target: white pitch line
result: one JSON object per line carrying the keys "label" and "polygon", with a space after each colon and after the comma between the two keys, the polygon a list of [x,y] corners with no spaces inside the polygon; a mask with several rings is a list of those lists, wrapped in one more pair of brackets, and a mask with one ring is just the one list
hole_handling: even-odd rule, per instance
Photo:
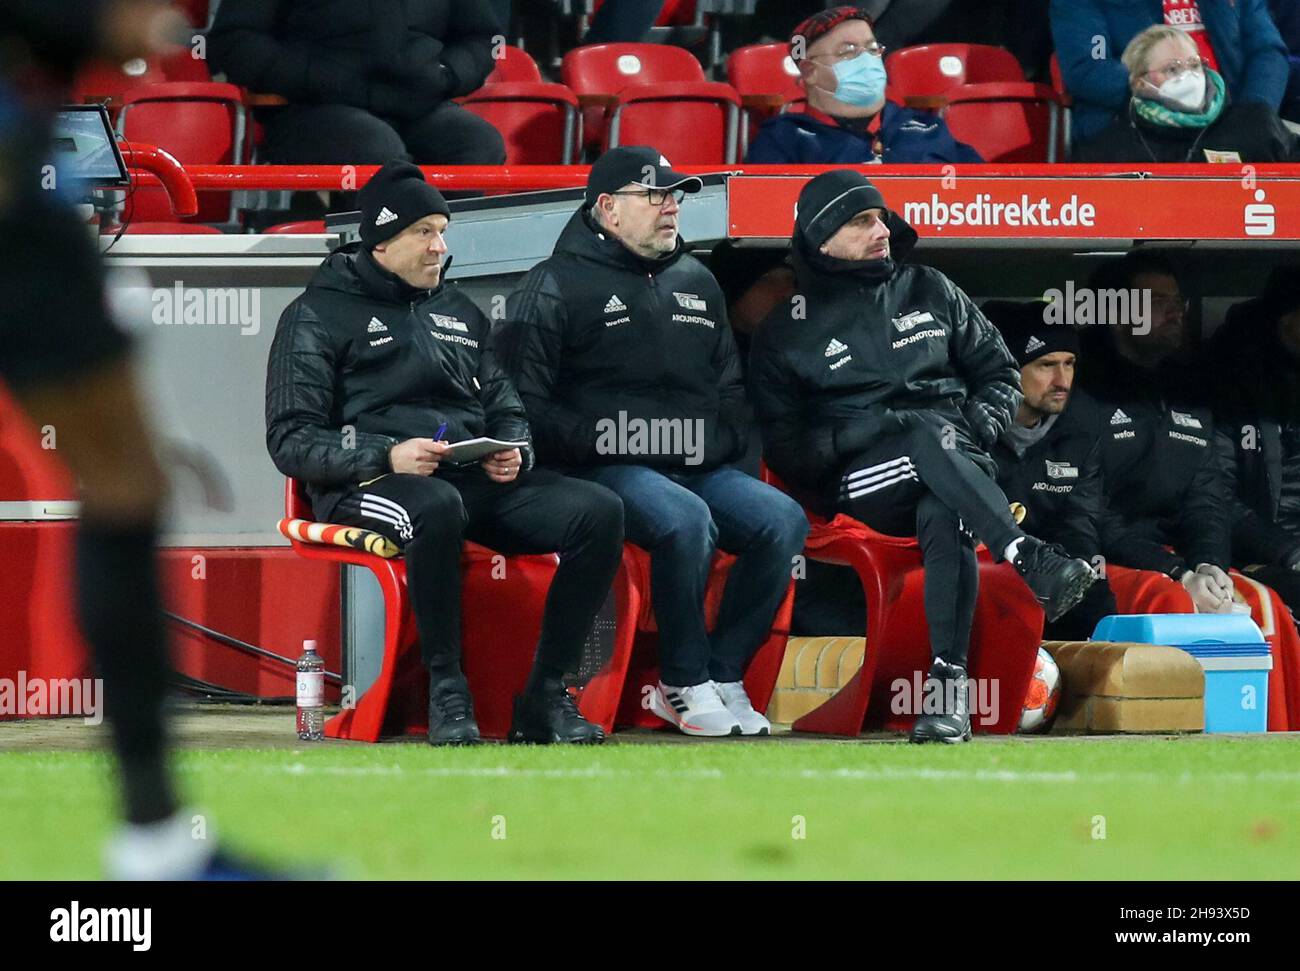
{"label": "white pitch line", "polygon": [[661,778],[682,779],[790,779],[816,781],[946,781],[1060,784],[1074,783],[1127,782],[1202,784],[1209,781],[1239,783],[1262,782],[1300,783],[1300,771],[1266,771],[1253,774],[1237,772],[1167,775],[1145,772],[1114,772],[1090,774],[1071,771],[1024,771],[997,769],[880,768],[844,768],[829,770],[744,770],[729,772],[713,768],[643,771],[595,766],[572,769],[533,769],[504,766],[483,767],[320,766],[294,763],[253,767],[230,765],[184,766],[183,771],[200,772],[215,769],[226,772],[300,776],[497,779],[614,779]]}

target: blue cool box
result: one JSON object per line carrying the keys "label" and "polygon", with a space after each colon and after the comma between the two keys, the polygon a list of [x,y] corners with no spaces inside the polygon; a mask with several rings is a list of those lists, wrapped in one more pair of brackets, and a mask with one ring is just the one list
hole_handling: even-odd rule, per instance
{"label": "blue cool box", "polygon": [[1241,615],[1167,614],[1115,615],[1102,618],[1093,633],[1092,640],[1170,645],[1182,649],[1197,659],[1205,673],[1205,732],[1210,733],[1265,732],[1267,723],[1267,683],[1272,664],[1270,649],[1259,628],[1250,617]]}

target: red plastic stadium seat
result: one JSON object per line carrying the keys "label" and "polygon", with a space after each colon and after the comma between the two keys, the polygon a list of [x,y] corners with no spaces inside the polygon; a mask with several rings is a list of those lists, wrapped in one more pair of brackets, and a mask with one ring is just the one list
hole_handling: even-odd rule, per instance
{"label": "red plastic stadium seat", "polygon": [[[462,557],[462,664],[473,695],[477,720],[484,737],[501,738],[508,733],[514,696],[522,690],[533,661],[533,646],[538,642],[544,601],[557,564],[554,555],[508,557],[504,578],[497,573],[491,550],[467,542]],[[389,733],[423,734],[427,729],[427,674],[421,662],[414,619],[407,593],[405,562],[401,557],[386,558],[360,549],[297,538],[303,524],[315,526],[309,500],[300,483],[287,479],[285,515],[278,528],[301,556],[369,568],[380,585],[385,605],[384,655],[379,678],[354,704],[325,722],[326,736],[372,742]],[[631,649],[631,634],[640,606],[637,590],[627,581],[624,568],[615,584],[617,619],[614,651],[605,666],[580,690],[579,709],[586,718],[612,732]],[[324,530],[340,531],[345,528],[324,526]]]}
{"label": "red plastic stadium seat", "polygon": [[903,48],[886,55],[885,64],[888,76],[887,97],[902,104],[908,96],[936,96],[962,85],[1002,82],[1026,82],[1023,70],[1016,58],[1005,48],[975,44],[932,44]]}
{"label": "red plastic stadium seat", "polygon": [[790,58],[788,46],[785,42],[739,47],[728,56],[726,67],[728,81],[737,90],[747,114],[747,124],[743,132],[743,148],[747,149],[749,141],[760,124],[806,96],[798,81],[800,75],[795,62]]}
{"label": "red plastic stadium seat", "polygon": [[[916,714],[894,714],[890,708],[896,681],[911,683],[919,671],[923,677],[931,661],[923,592],[924,575],[920,548],[915,538],[887,536],[841,514],[829,522],[808,512],[812,528],[804,550],[811,559],[853,567],[863,584],[867,607],[866,651],[862,668],[832,698],[794,723],[795,730],[856,736],[866,726],[908,731]],[[973,717],[974,730],[1006,735],[1015,731],[1042,637],[1044,614],[1027,587],[1009,564],[993,564],[986,548],[979,547],[979,591],[970,647],[970,676],[997,688],[999,700],[992,725]],[[784,489],[776,476],[764,467],[763,480]]]}
{"label": "red plastic stadium seat", "polygon": [[74,100],[78,102],[112,102],[114,113],[119,108],[121,99],[125,92],[137,86],[159,83],[168,80],[158,59],[136,59],[120,64],[99,61],[93,63],[81,71],[74,80],[72,91]]}
{"label": "red plastic stadium seat", "polygon": [[[537,643],[545,597],[556,567],[555,556],[510,556],[503,580],[493,575],[493,553],[482,547],[466,542],[463,557],[462,634],[464,670],[471,689],[481,732],[487,737],[504,737],[509,728],[513,697],[522,690],[533,660],[531,646]],[[427,728],[427,676],[420,662],[415,625],[407,596],[405,562],[399,557],[387,557],[334,543],[335,536],[347,528],[314,523],[309,500],[300,483],[287,479],[285,516],[278,528],[301,556],[366,567],[375,574],[385,601],[385,643],[382,670],[376,682],[350,707],[326,722],[325,735],[371,742],[390,732],[423,733]],[[584,716],[611,733],[616,723],[660,727],[665,724],[645,710],[643,685],[658,681],[657,636],[649,606],[649,559],[646,553],[628,543],[614,586],[617,619],[613,651],[603,667],[579,691],[579,708]],[[792,585],[773,625],[772,634],[751,662],[744,681],[756,709],[765,709],[774,690],[786,645],[793,600]],[[716,562],[709,586],[710,615],[716,616],[721,587],[733,558],[724,556]],[[321,532],[315,540],[303,539],[307,528]]]}
{"label": "red plastic stadium seat", "polygon": [[161,59],[160,66],[165,80],[170,82],[207,83],[212,81],[207,61],[204,57],[195,57],[192,48],[186,47]]}
{"label": "red plastic stadium seat", "polygon": [[566,54],[560,67],[563,80],[577,95],[583,107],[584,142],[588,149],[598,150],[622,144],[651,144],[663,151],[674,165],[702,165],[734,162],[738,154],[740,98],[731,86],[707,81],[699,62],[683,48],[650,44],[603,44],[576,48]]}
{"label": "red plastic stadium seat", "polygon": [[544,83],[537,65],[525,51],[506,45],[500,58],[483,86],[459,101],[468,110],[490,122],[502,135],[505,142],[507,164],[570,164],[579,148],[579,111],[577,97],[565,85]]}
{"label": "red plastic stadium seat", "polygon": [[1056,161],[1059,144],[1058,124],[1059,106],[1050,87],[1025,82],[969,84],[950,89],[942,97],[947,102],[942,115],[955,139],[974,146],[986,162],[1012,162],[1039,163]]}
{"label": "red plastic stadium seat", "polygon": [[263,230],[263,234],[322,234],[327,232],[324,220],[310,220],[277,224]]}
{"label": "red plastic stadium seat", "polygon": [[[623,571],[641,609],[636,619],[636,633],[624,680],[624,687],[616,724],[643,728],[668,728],[668,724],[648,709],[645,699],[660,679],[658,630],[651,606],[650,557],[644,550],[627,543],[624,554]],[[778,679],[781,665],[788,643],[795,589],[793,579],[774,618],[769,636],[752,657],[744,677],[745,688],[755,709],[762,712],[768,707]],[[723,594],[735,557],[727,554],[718,554],[713,562],[705,597],[706,628],[713,630]]]}
{"label": "red plastic stadium seat", "polygon": [[[196,234],[203,235],[222,234],[221,230],[213,226],[197,223],[151,221],[131,221],[127,226],[124,235],[173,235]],[[117,232],[117,226],[105,226],[102,230],[103,235],[111,235]]]}
{"label": "red plastic stadium seat", "polygon": [[1062,121],[1060,135],[1060,150],[1057,157],[1068,161],[1072,136],[1072,98],[1065,85],[1057,54],[1053,52],[1050,61],[1050,73],[1051,85],[1061,108]]}
{"label": "red plastic stadium seat", "polygon": [[[124,138],[161,147],[183,164],[238,164],[246,161],[246,115],[240,89],[231,84],[170,82],[133,88],[124,95],[117,128]],[[162,220],[173,218],[170,204],[163,190],[142,187],[136,191],[128,204],[133,219]],[[228,192],[199,193],[199,210],[194,222],[226,223],[234,221],[232,197]]]}
{"label": "red plastic stadium seat", "polygon": [[505,45],[499,48],[500,57],[496,57],[493,70],[485,80],[484,84],[521,82],[542,83],[543,79],[536,62],[525,50],[511,45]]}

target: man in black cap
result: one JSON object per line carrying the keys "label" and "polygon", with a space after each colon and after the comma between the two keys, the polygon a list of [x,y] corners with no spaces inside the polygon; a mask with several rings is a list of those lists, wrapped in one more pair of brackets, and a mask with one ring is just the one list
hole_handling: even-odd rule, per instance
{"label": "man in black cap", "polygon": [[[606,153],[592,167],[583,206],[572,217],[550,256],[531,271],[507,302],[508,366],[530,415],[541,461],[614,490],[623,499],[628,539],[650,552],[652,600],[660,634],[661,680],[650,697],[653,711],[685,733],[695,735],[767,734],[771,726],[750,704],[742,680],[749,658],[767,638],[808,529],[798,504],[732,465],[745,454],[748,417],[740,366],[720,287],[706,268],[686,253],[677,229],[683,193],[701,189],[701,180],[676,173],[657,149],[625,146]],[[703,601],[713,555],[718,548],[736,554],[713,633],[706,631]]]}
{"label": "man in black cap", "polygon": [[1100,529],[1104,503],[1101,473],[1100,413],[1096,402],[1072,388],[1080,350],[1077,331],[1070,326],[1047,324],[1042,301],[1020,302],[997,300],[984,303],[981,311],[996,326],[1019,365],[1023,398],[1014,419],[990,451],[998,466],[998,484],[1010,500],[1025,509],[1019,524],[1029,533],[1061,546],[1070,554],[1092,563],[1100,577],[1077,606],[1046,626],[1045,637],[1055,640],[1087,640],[1101,618],[1117,612],[1114,595],[1102,569]]}
{"label": "man in black cap", "polygon": [[[430,672],[429,739],[432,744],[466,744],[479,740],[469,692],[460,665],[461,545],[466,537],[507,554],[558,552],[560,562],[548,594],[536,659],[525,693],[516,699],[511,742],[600,742],[602,730],[582,719],[561,679],[573,670],[622,558],[622,508],[617,496],[596,485],[533,469],[529,426],[515,390],[499,368],[489,336],[490,322],[466,296],[442,280],[449,210],[443,198],[410,162],[386,164],[361,191],[361,241],[334,251],[280,318],[267,367],[267,444],[277,469],[307,484],[317,520],[366,527],[402,546],[424,660]],[[520,445],[500,449],[476,461],[454,463],[448,444],[482,436]]]}
{"label": "man in black cap", "polygon": [[970,739],[966,667],[978,582],[973,532],[997,558],[1010,560],[1054,621],[1075,605],[1095,578],[1088,564],[1019,530],[995,481],[996,467],[988,452],[1013,419],[1021,399],[1018,371],[999,335],[962,291],[930,267],[899,263],[916,242],[916,232],[891,210],[869,180],[854,171],[836,170],[811,179],[799,196],[791,253],[800,288],[788,306],[776,309],[760,326],[751,351],[750,382],[770,467],[790,485],[812,492],[811,501],[825,512],[844,511],[882,533],[918,536],[925,564],[925,601],[934,658],[929,677],[943,683],[944,713],[919,716],[911,740],[958,742]]}

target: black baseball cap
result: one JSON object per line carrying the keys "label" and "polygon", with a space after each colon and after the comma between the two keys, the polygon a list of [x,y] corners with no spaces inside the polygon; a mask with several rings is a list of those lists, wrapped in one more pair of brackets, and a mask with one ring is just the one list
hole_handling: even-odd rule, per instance
{"label": "black baseball cap", "polygon": [[616,192],[629,184],[658,189],[681,188],[688,192],[696,192],[703,188],[702,179],[674,171],[666,157],[657,149],[649,146],[621,146],[605,152],[592,166],[588,180],[585,199],[586,206],[594,205],[601,194]]}

